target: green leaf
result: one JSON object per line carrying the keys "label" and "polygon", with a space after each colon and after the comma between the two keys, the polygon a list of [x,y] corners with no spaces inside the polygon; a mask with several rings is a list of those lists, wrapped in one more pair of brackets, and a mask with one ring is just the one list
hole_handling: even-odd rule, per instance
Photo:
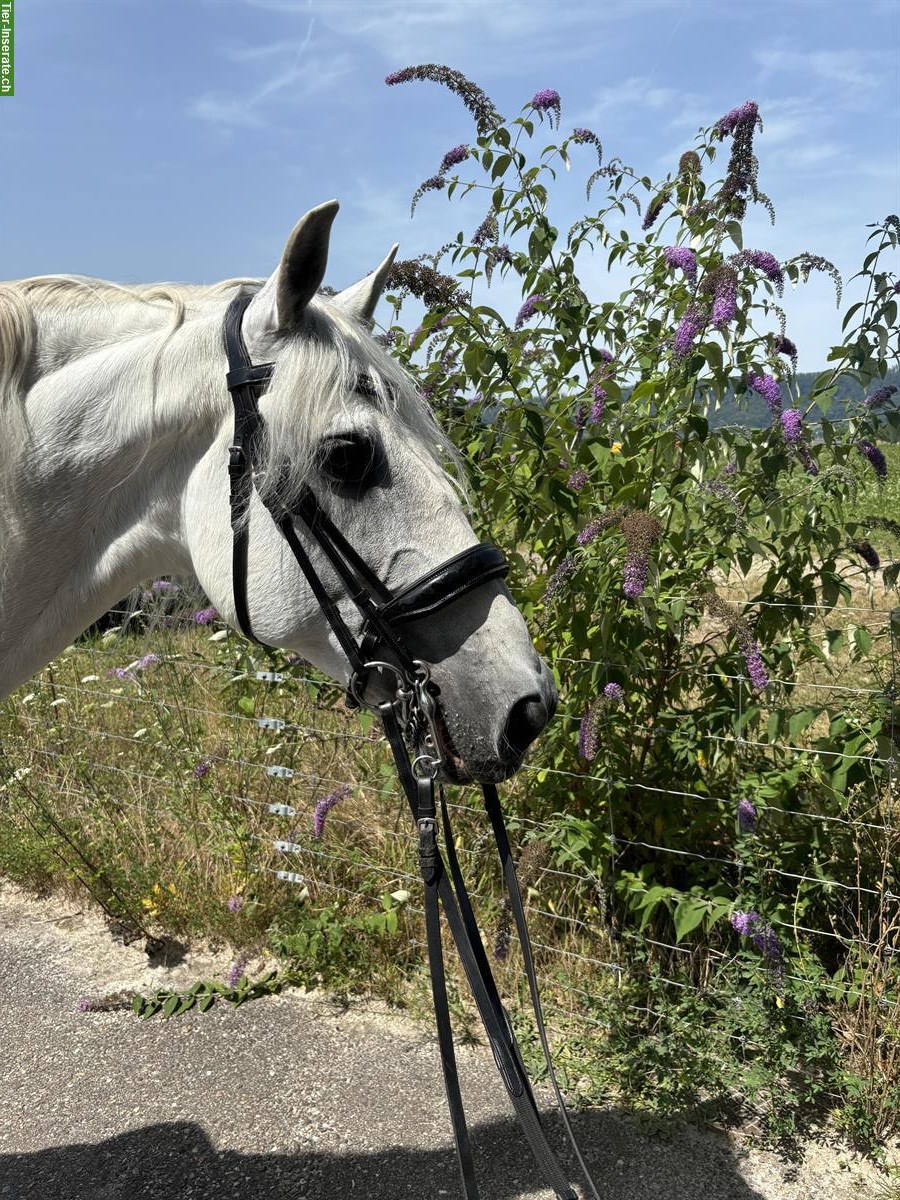
{"label": "green leaf", "polygon": [[545,440],[545,435],[543,423],[540,416],[531,409],[525,408],[523,411],[523,417],[528,427],[532,438],[536,446],[543,448]]}
{"label": "green leaf", "polygon": [[676,935],[676,942],[680,942],[684,936],[701,924],[708,911],[708,906],[706,900],[695,897],[685,897],[676,906],[673,918]]}

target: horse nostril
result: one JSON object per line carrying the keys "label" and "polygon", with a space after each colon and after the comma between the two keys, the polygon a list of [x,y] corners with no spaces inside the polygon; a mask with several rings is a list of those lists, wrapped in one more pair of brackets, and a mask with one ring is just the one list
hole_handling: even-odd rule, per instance
{"label": "horse nostril", "polygon": [[545,702],[538,694],[532,694],[517,701],[513,706],[507,719],[502,742],[503,748],[509,753],[510,757],[521,758],[527,748],[548,723],[551,715]]}

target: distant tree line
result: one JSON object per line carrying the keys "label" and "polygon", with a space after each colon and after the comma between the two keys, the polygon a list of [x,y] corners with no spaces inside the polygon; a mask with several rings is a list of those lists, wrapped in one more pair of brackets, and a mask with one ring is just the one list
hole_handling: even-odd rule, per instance
{"label": "distant tree line", "polygon": [[[711,428],[733,425],[755,429],[764,428],[771,424],[772,418],[764,398],[756,392],[750,391],[737,397],[730,388],[714,410],[707,413]],[[814,405],[806,419],[811,423],[821,422],[825,415],[830,422],[840,421],[851,415],[851,411],[867,394],[847,374],[841,374],[835,384],[834,401],[827,414],[823,413],[818,405]],[[807,398],[819,373],[815,372],[797,373],[796,380],[801,396],[801,410],[808,402]],[[889,424],[885,424],[880,435],[884,441],[900,441],[900,433]],[[900,394],[900,372],[890,370],[884,380],[884,385],[893,384],[898,387],[898,398]],[[874,384],[866,391],[870,391],[879,385]]]}

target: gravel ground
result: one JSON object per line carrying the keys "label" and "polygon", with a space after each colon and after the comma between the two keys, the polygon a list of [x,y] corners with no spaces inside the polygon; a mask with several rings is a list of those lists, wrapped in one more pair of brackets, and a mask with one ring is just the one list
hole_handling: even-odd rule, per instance
{"label": "gravel ground", "polygon": [[[299,991],[234,1008],[218,1005],[205,1015],[193,1011],[170,1022],[137,1020],[130,1012],[80,1013],[77,999],[127,989],[178,986],[227,971],[229,957],[196,951],[175,967],[149,965],[140,943],[125,948],[113,940],[99,916],[63,899],[32,900],[8,885],[0,889],[0,1193],[4,1200],[221,1200],[364,1197],[368,1200],[458,1197],[459,1187],[436,1048],[430,1033],[396,1016],[364,1006],[348,1010]],[[625,1114],[605,1108],[575,1115],[575,1130],[605,1200],[867,1200],[899,1195],[872,1166],[828,1146],[810,1145],[800,1165],[744,1146],[739,1136],[680,1130],[670,1139],[643,1134]],[[460,1049],[460,1069],[485,1200],[554,1200],[549,1190],[538,1188],[528,1149],[518,1134],[487,1048]]]}

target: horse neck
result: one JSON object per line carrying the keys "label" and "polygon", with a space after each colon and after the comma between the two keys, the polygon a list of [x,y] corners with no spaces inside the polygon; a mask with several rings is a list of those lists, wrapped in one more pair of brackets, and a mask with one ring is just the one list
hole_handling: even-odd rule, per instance
{"label": "horse neck", "polygon": [[100,316],[93,309],[67,317],[39,315],[24,407],[29,436],[6,481],[6,502],[13,496],[15,517],[2,538],[5,550],[0,579],[0,695],[25,680],[141,580],[153,575],[191,570],[181,527],[182,496],[191,470],[210,444],[229,404],[219,376],[218,327],[214,317],[198,317],[167,335],[155,309],[141,330],[137,306],[123,304]]}

